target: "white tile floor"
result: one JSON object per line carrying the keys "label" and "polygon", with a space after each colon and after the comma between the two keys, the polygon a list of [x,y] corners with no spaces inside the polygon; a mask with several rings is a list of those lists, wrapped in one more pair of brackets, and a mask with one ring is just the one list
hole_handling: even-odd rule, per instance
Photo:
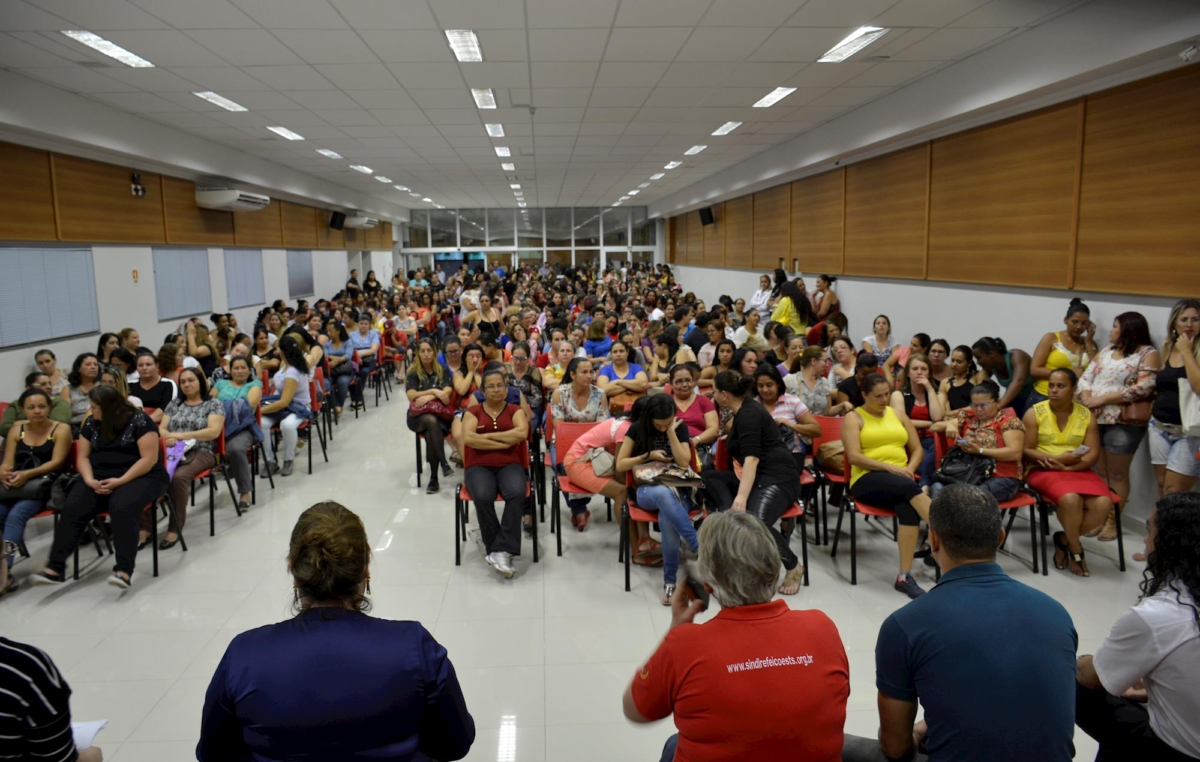
{"label": "white tile floor", "polygon": [[[284,563],[289,533],[301,510],[322,499],[337,499],[362,516],[375,547],[372,584],[376,616],[421,621],[450,652],[479,732],[470,760],[657,760],[672,723],[634,727],[621,716],[620,696],[635,668],[655,647],[670,619],[661,602],[661,570],[633,569],[633,592],[624,592],[615,525],[605,521],[599,498],[593,502],[593,523],[583,535],[568,528],[562,558],[555,557],[553,538],[543,523],[541,563],[534,565],[527,545],[515,579],[506,582],[487,567],[469,542],[464,545],[464,564],[455,568],[449,538],[453,532],[452,498],[447,479],[440,495],[428,496],[415,486],[413,440],[404,423],[404,402],[394,398],[356,421],[352,416],[336,430],[328,465],[317,456],[313,471],[278,480],[274,493],[262,482],[258,505],[237,519],[224,492],[219,502],[216,538],[208,537],[205,505],[193,509],[187,554],[176,549],[162,555],[160,578],[151,578],[149,550],[142,552],[133,590],[121,593],[103,583],[112,559],[91,564],[84,579],[61,588],[23,588],[0,601],[0,633],[41,646],[54,657],[74,690],[72,708],[75,719],[109,719],[98,740],[108,759],[120,762],[193,760],[204,690],[229,640],[240,631],[287,618],[292,594]],[[821,608],[837,623],[850,655],[852,689],[846,731],[869,736],[876,732],[873,646],[880,622],[908,600],[890,588],[896,556],[892,542],[869,529],[860,531],[858,586],[849,585],[849,556],[831,559],[826,549],[810,547],[811,586],[787,601],[795,608]],[[1050,577],[1035,576],[1021,560],[1002,556],[1001,563],[1016,579],[1048,592],[1069,608],[1080,636],[1080,652],[1093,652],[1117,615],[1136,600],[1140,565],[1118,572],[1115,545],[1087,541],[1092,577],[1084,581],[1051,569]],[[14,572],[21,579],[40,566],[48,549],[48,533],[31,539],[33,559],[18,563]],[[1019,520],[1010,547],[1025,559],[1030,551],[1027,524]],[[1094,758],[1095,744],[1080,732],[1076,739],[1079,760]],[[1130,535],[1126,553],[1141,549],[1141,539]],[[82,559],[94,562],[94,552],[84,548]],[[919,565],[922,584],[933,585]]]}

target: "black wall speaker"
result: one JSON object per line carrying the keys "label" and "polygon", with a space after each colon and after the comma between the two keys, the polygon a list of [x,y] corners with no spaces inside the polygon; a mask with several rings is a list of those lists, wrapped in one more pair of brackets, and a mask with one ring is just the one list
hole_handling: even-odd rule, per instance
{"label": "black wall speaker", "polygon": [[331,213],[329,224],[329,228],[337,230],[343,230],[346,217],[344,213],[335,211]]}
{"label": "black wall speaker", "polygon": [[700,208],[699,213],[700,221],[703,226],[707,226],[713,224],[715,220],[711,208]]}

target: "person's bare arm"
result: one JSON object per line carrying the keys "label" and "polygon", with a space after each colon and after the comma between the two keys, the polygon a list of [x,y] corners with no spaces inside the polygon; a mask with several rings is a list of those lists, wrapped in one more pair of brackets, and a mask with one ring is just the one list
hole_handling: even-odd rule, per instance
{"label": "person's bare arm", "polygon": [[1047,333],[1041,339],[1032,357],[1029,371],[1036,380],[1048,379],[1051,371],[1046,365],[1050,353],[1055,341],[1054,333]]}
{"label": "person's bare arm", "polygon": [[880,720],[879,739],[882,753],[890,760],[910,760],[915,752],[914,735],[914,728],[917,711],[917,702],[904,701],[888,697],[880,691],[877,701]]}
{"label": "person's bare arm", "polygon": [[1077,682],[1085,688],[1092,690],[1103,690],[1103,686],[1094,665],[1093,656],[1089,654],[1078,657],[1077,662]]}

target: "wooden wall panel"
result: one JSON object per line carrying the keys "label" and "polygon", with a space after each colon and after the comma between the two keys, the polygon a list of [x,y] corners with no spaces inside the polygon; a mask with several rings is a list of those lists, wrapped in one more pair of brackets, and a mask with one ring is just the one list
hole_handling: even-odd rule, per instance
{"label": "wooden wall panel", "polygon": [[720,267],[725,265],[725,230],[726,226],[725,219],[724,204],[718,203],[711,207],[715,223],[703,227],[703,265],[711,267]]}
{"label": "wooden wall panel", "polygon": [[280,209],[282,232],[282,244],[285,248],[308,249],[316,248],[318,239],[317,228],[318,209],[311,207],[280,201]]}
{"label": "wooden wall panel", "polygon": [[331,229],[328,224],[330,212],[318,209],[315,218],[317,241],[317,248],[324,249],[345,249],[344,231]]}
{"label": "wooden wall panel", "polygon": [[846,167],[845,236],[845,273],[875,277],[924,278],[926,248],[929,147],[927,143]]}
{"label": "wooden wall panel", "polygon": [[1012,120],[933,141],[930,205],[928,277],[940,280],[1062,288],[1068,287],[1073,234],[1075,198],[1083,101],[1076,100]]}
{"label": "wooden wall panel", "polygon": [[[61,155],[54,155],[52,161],[61,240],[95,242],[166,243],[161,180],[159,175],[129,168]],[[143,197],[135,197],[131,191],[131,175],[138,171],[147,194]]]}
{"label": "wooden wall panel", "polygon": [[362,229],[346,228],[343,231],[346,248],[351,249],[359,250],[364,249],[365,237]]}
{"label": "wooden wall panel", "polygon": [[374,251],[379,251],[384,249],[382,224],[378,224],[373,228],[364,230],[365,242],[367,248]]}
{"label": "wooden wall panel", "polygon": [[195,202],[195,182],[169,177],[162,177],[163,201],[167,242],[174,244],[229,246],[234,244],[233,216],[231,212],[199,208]]}
{"label": "wooden wall panel", "polygon": [[380,224],[382,241],[382,248],[385,250],[392,250],[395,242],[392,223],[388,222],[381,222]]}
{"label": "wooden wall panel", "polygon": [[[779,267],[779,258],[790,259],[791,185],[783,185],[754,194],[753,211],[753,246],[752,261],[755,269],[774,269]],[[785,269],[790,270],[790,262],[786,262]]]}
{"label": "wooden wall panel", "polygon": [[704,265],[703,251],[704,247],[703,229],[697,209],[682,215],[686,221],[686,263],[690,265]]}
{"label": "wooden wall panel", "polygon": [[1101,291],[1195,297],[1200,289],[1200,259],[1196,244],[1200,237],[1200,192],[1197,188],[1200,166],[1200,64],[1176,72],[1088,97],[1075,269],[1075,288]]}
{"label": "wooden wall panel", "polygon": [[685,220],[683,214],[670,219],[669,241],[670,243],[670,261],[675,264],[685,264],[686,252],[686,235]]}
{"label": "wooden wall panel", "polygon": [[54,198],[50,156],[48,152],[0,142],[0,239],[23,240],[57,240],[57,233],[54,208]]}
{"label": "wooden wall panel", "polygon": [[726,217],[725,238],[725,266],[753,269],[753,256],[755,247],[754,224],[754,196],[749,195],[724,202],[724,209]]}
{"label": "wooden wall panel", "polygon": [[791,219],[790,250],[792,258],[798,259],[801,271],[808,272],[839,274],[843,272],[843,253],[845,168],[795,181],[791,187]]}
{"label": "wooden wall panel", "polygon": [[283,247],[283,240],[281,206],[283,202],[273,199],[267,207],[258,211],[237,213],[233,214],[234,222],[235,240],[236,246],[270,247]]}

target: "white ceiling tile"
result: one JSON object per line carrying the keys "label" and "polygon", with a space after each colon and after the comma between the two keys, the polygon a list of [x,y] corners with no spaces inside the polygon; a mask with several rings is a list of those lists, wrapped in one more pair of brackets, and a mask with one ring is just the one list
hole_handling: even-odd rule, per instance
{"label": "white ceiling tile", "polygon": [[[578,133],[579,123],[540,123],[534,125],[535,145],[569,145],[574,142],[574,138]],[[548,138],[560,138],[557,140],[548,140]]]}
{"label": "white ceiling tile", "polygon": [[477,125],[444,125],[437,128],[437,131],[442,135],[448,138],[477,137],[487,137],[481,126]]}
{"label": "white ceiling tile", "polygon": [[474,102],[466,88],[459,87],[450,89],[408,89],[408,93],[420,108],[470,108],[474,106]]}
{"label": "white ceiling tile", "polygon": [[268,86],[280,91],[335,89],[334,85],[326,79],[311,66],[300,64],[298,65],[266,66],[252,66],[243,68],[245,72]]}
{"label": "white ceiling tile", "polygon": [[929,28],[917,28],[915,29],[894,29],[878,41],[856,55],[855,59],[861,59],[866,57],[889,58],[933,33],[936,30]]}
{"label": "white ceiling tile", "polygon": [[115,93],[95,94],[95,98],[130,112],[137,113],[160,113],[183,112],[189,110],[181,106],[151,93],[141,92],[135,93]]}
{"label": "white ceiling tile", "polygon": [[786,26],[811,27],[832,27],[843,28],[846,33],[860,26],[870,23],[881,13],[896,3],[896,0],[809,0],[798,12],[785,23]]}
{"label": "white ceiling tile", "polygon": [[428,109],[424,112],[430,122],[436,125],[457,124],[480,124],[480,117],[477,109]]}
{"label": "white ceiling tile", "polygon": [[388,67],[403,87],[410,89],[460,88],[465,85],[457,63],[402,63],[400,64],[390,64]]}
{"label": "white ceiling tile", "polygon": [[[273,136],[273,134],[264,130],[267,125],[278,125],[280,121],[273,121],[265,113],[251,112],[213,112],[206,115],[210,118],[227,126],[241,128],[244,132],[248,127],[255,136]],[[282,126],[299,126],[298,122],[302,122],[308,119],[316,119],[308,112],[289,112],[295,116]],[[320,123],[319,119],[315,120]]]}
{"label": "white ceiling tile", "polygon": [[484,62],[461,65],[461,72],[468,88],[524,88],[529,86],[529,73],[528,64],[521,62]]}
{"label": "white ceiling tile", "polygon": [[701,103],[691,105],[702,105],[706,107],[749,107],[762,96],[762,88],[732,87],[722,87],[709,90]]}
{"label": "white ceiling tile", "polygon": [[813,106],[853,106],[861,104],[873,99],[891,90],[891,87],[838,87],[816,98],[811,102]]}
{"label": "white ceiling tile", "polygon": [[358,33],[380,60],[386,63],[438,62],[451,62],[455,60],[444,35],[425,30],[363,30]]}
{"label": "white ceiling tile", "polygon": [[356,31],[340,29],[330,30],[275,30],[274,35],[305,61],[312,64],[340,64],[373,63],[377,61],[373,51],[366,47]]}
{"label": "white ceiling tile", "polygon": [[609,87],[651,87],[657,85],[668,68],[668,64],[662,63],[603,62],[601,66],[595,85]]}
{"label": "white ceiling tile", "polygon": [[[314,112],[329,124],[340,127],[353,126],[357,127],[364,126],[379,126],[378,122],[364,109],[349,109],[322,110]],[[382,131],[386,134],[391,134],[386,129]]]}
{"label": "white ceiling tile", "polygon": [[613,29],[604,53],[604,61],[670,61],[674,59],[693,30],[689,27],[660,27],[658,28],[619,28]]}
{"label": "white ceiling tile", "polygon": [[365,30],[386,29],[439,29],[426,0],[330,0],[333,6],[356,28]]}
{"label": "white ceiling tile", "polygon": [[238,66],[261,66],[301,64],[301,59],[267,31],[258,29],[233,29],[211,30],[201,29],[187,32],[189,36],[231,64]]}
{"label": "white ceiling tile", "polygon": [[392,126],[429,125],[429,120],[423,111],[416,109],[372,109],[371,113],[380,124]]}
{"label": "white ceiling tile", "polygon": [[1018,27],[1035,25],[1048,16],[1055,14],[1068,6],[1080,4],[1080,0],[994,0],[953,22],[949,26],[990,27]]}
{"label": "white ceiling tile", "polygon": [[[269,28],[285,27],[289,29],[340,29],[346,26],[342,18],[326,0],[286,0],[286,5],[281,6],[279,0],[232,0],[240,9],[263,26]],[[281,11],[286,19],[281,22]]]}
{"label": "white ceiling tile", "polygon": [[0,31],[57,31],[63,29],[63,20],[28,3],[22,2],[2,2],[0,6]]}
{"label": "white ceiling tile", "polygon": [[692,62],[675,62],[670,67],[657,83],[659,87],[710,87],[720,83],[729,72],[731,68],[728,64],[718,63]]}
{"label": "white ceiling tile", "polygon": [[[266,119],[268,125],[282,125],[302,132],[301,128],[326,125],[328,123],[314,112],[305,110],[269,111],[250,112],[261,116]],[[245,116],[246,115],[238,113],[232,113],[228,115],[234,118]]]}
{"label": "white ceiling tile", "polygon": [[676,26],[691,26],[699,23],[703,15],[710,5],[712,0],[636,0],[636,2],[623,2],[618,12],[615,25],[619,27]]}
{"label": "white ceiling tile", "polygon": [[308,140],[324,140],[333,139],[345,136],[345,133],[339,128],[329,125],[312,125],[304,128],[302,132]]}
{"label": "white ceiling tile", "polygon": [[231,66],[215,66],[211,67],[180,67],[169,69],[174,73],[196,84],[198,89],[216,91],[227,95],[232,92],[249,91],[261,91],[265,89],[264,83],[259,81],[242,70]]}
{"label": "white ceiling tile", "polygon": [[597,62],[534,62],[532,66],[532,80],[534,88],[543,87],[591,87],[595,83],[598,66]]}
{"label": "white ceiling tile", "polygon": [[871,62],[843,62],[835,64],[828,64],[815,63],[809,64],[782,85],[790,87],[835,87],[851,80],[861,75],[878,64]]}
{"label": "white ceiling tile", "polygon": [[25,74],[50,83],[73,92],[83,93],[136,92],[138,88],[97,71],[78,66],[64,67],[32,68],[20,70]]}
{"label": "white ceiling tile", "polygon": [[850,85],[855,87],[868,86],[881,86],[892,87],[902,85],[943,64],[935,61],[886,61],[874,65],[871,69],[849,81]]}
{"label": "white ceiling tile", "polygon": [[[750,62],[737,65],[726,75],[722,78],[720,83],[722,87],[754,87],[771,89],[781,86],[801,69],[801,64]],[[758,97],[763,97],[761,92]]]}
{"label": "white ceiling tile", "polygon": [[396,80],[383,64],[327,64],[314,67],[337,86],[343,89],[367,89],[388,88],[396,85]]}
{"label": "white ceiling tile", "polygon": [[893,61],[944,61],[960,58],[1006,35],[1011,30],[1000,28],[948,28],[935,30],[930,35],[892,56]]}
{"label": "white ceiling tile", "polygon": [[591,88],[537,88],[533,91],[530,103],[538,109],[537,116],[540,120],[548,109],[577,108],[581,109],[587,106],[592,92]]}
{"label": "white ceiling tile", "polygon": [[785,27],[774,31],[761,47],[752,54],[751,61],[777,61],[814,62],[846,36],[846,30],[835,28],[807,28]]}
{"label": "white ceiling tile", "polygon": [[344,91],[359,105],[370,110],[379,109],[387,110],[396,109],[416,109],[415,101],[402,90],[397,87],[390,89],[365,89],[361,90],[349,89]]}
{"label": "white ceiling tile", "polygon": [[224,130],[228,128],[202,114],[191,112],[180,112],[176,113],[163,113],[153,114],[151,118],[159,122],[175,127],[188,130],[209,129]]}
{"label": "white ceiling tile", "polygon": [[984,5],[989,0],[901,0],[873,20],[878,26],[900,27],[942,27]]}
{"label": "white ceiling tile", "polygon": [[529,31],[530,56],[532,61],[597,61],[601,59],[608,36],[608,29],[536,29]]}
{"label": "white ceiling tile", "polygon": [[477,34],[485,62],[510,61],[528,61],[528,48],[525,30],[518,30],[478,30]]}
{"label": "white ceiling tile", "polygon": [[146,91],[155,92],[189,92],[195,89],[195,84],[165,69],[153,68],[135,68],[123,67],[106,70],[107,75]]}
{"label": "white ceiling tile", "polygon": [[[149,29],[161,29],[168,28],[169,24],[125,0],[37,0],[37,8],[58,15],[74,24],[70,29],[84,29],[94,31]],[[12,0],[6,0],[5,5],[9,4]]]}
{"label": "white ceiling tile", "polygon": [[[234,99],[241,105],[252,110],[266,110],[281,111],[299,109],[303,107],[282,93],[271,91],[263,91],[247,92],[243,91],[237,93]],[[213,108],[219,108],[201,99],[188,95],[202,106],[209,106]],[[171,97],[173,94],[163,94],[163,97]]]}
{"label": "white ceiling tile", "polygon": [[[198,2],[191,0],[134,0],[138,5],[163,21],[178,29],[253,29],[259,27],[258,23],[227,0],[205,0]],[[286,9],[280,8],[279,12],[286,13]]]}
{"label": "white ceiling tile", "polygon": [[438,0],[430,4],[442,28],[447,29],[511,29],[524,27],[525,11],[521,0],[488,0],[484,2],[477,0]]}
{"label": "white ceiling tile", "polygon": [[538,108],[534,118],[535,132],[538,124],[552,123],[575,122],[582,121],[585,109],[582,107],[577,108]]}
{"label": "white ceiling tile", "polygon": [[[592,118],[592,112],[598,109],[588,109],[585,120],[580,129],[580,135],[607,135],[618,136],[622,134],[628,122],[632,115],[625,119],[613,119],[609,121]],[[627,111],[637,111],[632,108]],[[600,109],[604,112],[609,109]]]}
{"label": "white ceiling tile", "polygon": [[596,27],[607,28],[612,25],[619,0],[587,0],[587,2],[568,2],[564,0],[526,0],[526,11],[530,28],[555,28]]}
{"label": "white ceiling tile", "polygon": [[[56,65],[66,66],[67,62],[74,63],[82,63],[95,62],[106,66],[118,64],[111,59],[56,32],[15,31],[10,33],[10,36],[61,58],[64,62]],[[61,20],[58,25],[63,26]]]}
{"label": "white ceiling tile", "polygon": [[356,109],[360,106],[345,93],[339,90],[319,90],[317,91],[299,91],[291,93],[290,99],[307,109],[320,110],[347,109]]}
{"label": "white ceiling tile", "polygon": [[633,122],[628,126],[625,135],[653,135],[662,136],[670,133],[673,123]]}
{"label": "white ceiling tile", "polygon": [[654,89],[649,87],[637,88],[617,88],[597,87],[592,90],[590,99],[587,105],[597,107],[641,107],[647,100]]}
{"label": "white ceiling tile", "polygon": [[799,8],[805,4],[805,0],[715,0],[701,22],[703,26],[726,27],[752,26],[771,27],[779,26],[796,13]]}
{"label": "white ceiling tile", "polygon": [[222,59],[180,31],[170,30],[141,30],[137,31],[117,31],[107,33],[106,37],[152,62],[158,67],[208,66],[219,66],[226,63]]}
{"label": "white ceiling tile", "polygon": [[677,57],[677,61],[742,61],[752,54],[771,34],[774,30],[770,28],[755,27],[745,28],[720,28],[702,27],[695,30]]}
{"label": "white ceiling tile", "polygon": [[74,62],[70,59],[59,56],[8,35],[0,35],[0,67],[20,68],[45,67],[64,67],[69,66]]}

